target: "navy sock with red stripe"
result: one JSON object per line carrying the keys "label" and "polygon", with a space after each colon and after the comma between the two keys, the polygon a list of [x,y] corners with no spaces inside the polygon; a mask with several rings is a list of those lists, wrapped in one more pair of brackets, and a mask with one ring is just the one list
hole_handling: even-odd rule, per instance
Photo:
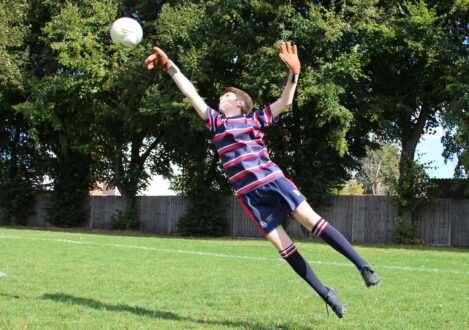
{"label": "navy sock with red stripe", "polygon": [[313,235],[320,237],[337,251],[353,262],[356,267],[360,270],[360,269],[369,264],[362,258],[361,258],[354,248],[342,234],[330,224],[325,220],[322,217],[315,225],[312,230]]}
{"label": "navy sock with red stripe", "polygon": [[328,290],[321,282],[314,272],[310,266],[297,250],[294,243],[287,248],[282,251],[279,251],[280,255],[286,260],[299,276],[300,276],[320,295],[324,300],[327,295]]}

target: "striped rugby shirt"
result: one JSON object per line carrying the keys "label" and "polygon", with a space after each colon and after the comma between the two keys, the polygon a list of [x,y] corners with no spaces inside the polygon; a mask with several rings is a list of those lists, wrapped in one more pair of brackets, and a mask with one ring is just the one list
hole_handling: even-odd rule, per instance
{"label": "striped rugby shirt", "polygon": [[284,176],[280,168],[274,163],[271,160],[263,140],[264,133],[260,130],[278,121],[278,117],[273,117],[270,107],[266,107],[262,109],[252,112],[246,115],[242,114],[237,116],[227,117],[209,107],[208,110],[209,114],[206,123],[208,127],[213,135],[213,142],[230,181],[237,195],[242,195],[262,185]]}

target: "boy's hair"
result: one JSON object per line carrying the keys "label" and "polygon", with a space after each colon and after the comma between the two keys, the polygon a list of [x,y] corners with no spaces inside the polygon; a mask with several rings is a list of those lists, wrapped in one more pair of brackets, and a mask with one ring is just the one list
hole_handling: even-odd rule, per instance
{"label": "boy's hair", "polygon": [[238,100],[243,101],[245,105],[241,107],[241,110],[243,114],[248,114],[252,111],[253,107],[253,105],[252,98],[245,92],[237,88],[233,87],[228,87],[223,91],[222,95],[226,93],[231,92],[235,94]]}

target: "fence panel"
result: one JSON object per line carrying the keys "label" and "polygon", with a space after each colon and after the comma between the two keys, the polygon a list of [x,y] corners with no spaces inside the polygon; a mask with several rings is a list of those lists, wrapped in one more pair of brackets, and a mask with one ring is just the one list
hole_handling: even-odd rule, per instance
{"label": "fence panel", "polygon": [[186,214],[188,207],[188,203],[187,199],[177,196],[169,196],[170,201],[169,208],[169,212],[168,219],[170,220],[168,224],[168,234],[178,234],[177,225],[178,222],[181,217]]}
{"label": "fence panel", "polygon": [[[352,241],[353,233],[353,210],[354,196],[335,196],[327,199],[320,204],[316,205],[312,205],[313,209],[322,217],[330,223],[336,228],[350,241]],[[318,238],[313,237],[314,240]]]}
{"label": "fence panel", "polygon": [[32,214],[28,217],[27,224],[28,226],[37,227],[46,227],[49,225],[46,221],[47,216],[46,211],[48,201],[48,197],[46,193],[42,195],[37,196],[36,195],[34,208]]}
{"label": "fence panel", "polygon": [[417,233],[419,238],[430,244],[443,245],[451,245],[451,209],[452,199],[440,199],[432,203],[427,204],[417,209],[416,213],[417,225]]}
{"label": "fence panel", "polygon": [[118,215],[119,211],[123,211],[123,202],[121,196],[89,196],[89,206],[90,214],[89,227],[95,229],[110,229],[111,227],[112,218]]}
{"label": "fence panel", "polygon": [[139,208],[141,224],[141,229],[146,232],[151,232],[153,233],[166,235],[169,234],[169,223],[171,220],[168,213],[168,207],[171,203],[169,198],[159,198],[155,196],[150,196],[143,198],[139,198]]}
{"label": "fence panel", "polygon": [[[386,243],[392,241],[394,232],[393,220],[398,215],[398,209],[394,197],[380,196],[336,196],[328,199],[323,203],[312,206],[318,213],[343,233],[346,238],[355,243]],[[425,205],[419,208],[415,214],[418,225],[418,237],[431,244],[462,246],[469,246],[469,200],[440,199],[434,203]],[[141,220],[141,231],[167,235],[178,234],[176,223],[187,212],[188,202],[185,198],[178,196],[146,196],[138,198]],[[225,217],[228,225],[225,235],[233,237],[251,237],[258,238],[263,237],[262,233],[246,213],[235,196],[230,196],[223,199],[220,205],[220,215]],[[111,220],[123,207],[122,198],[118,196],[90,196],[88,205],[90,213],[89,222],[86,227],[97,229],[109,229],[111,225]],[[36,197],[34,211],[28,219],[28,226],[47,227],[46,216],[47,194]],[[286,227],[287,232],[293,237],[307,238],[312,236],[293,219],[288,219]]]}
{"label": "fence panel", "polygon": [[451,246],[469,246],[469,200],[452,200],[451,217]]}
{"label": "fence panel", "polygon": [[361,243],[366,243],[365,236],[365,220],[366,210],[365,199],[360,196],[353,196],[352,213],[352,242]]}
{"label": "fence panel", "polygon": [[367,199],[367,214],[365,226],[367,230],[365,237],[365,241],[371,243],[379,243],[390,242],[393,240],[394,228],[394,220],[398,215],[398,208],[393,198],[385,196],[374,196],[377,198],[371,199]]}

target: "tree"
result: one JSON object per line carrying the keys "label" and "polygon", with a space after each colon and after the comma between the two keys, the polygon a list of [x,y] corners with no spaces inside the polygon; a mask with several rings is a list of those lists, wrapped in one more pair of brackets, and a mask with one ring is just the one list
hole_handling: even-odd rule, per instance
{"label": "tree", "polygon": [[15,107],[24,101],[27,94],[26,90],[27,72],[25,72],[25,58],[28,52],[25,46],[25,40],[28,33],[27,16],[29,5],[27,1],[3,1],[0,5],[0,70],[2,74],[0,78],[0,120],[2,124],[0,128],[0,206],[4,223],[25,224],[35,192],[40,186],[39,180],[41,176],[40,164],[41,160],[40,153],[35,147],[34,142],[28,134],[30,127],[22,114],[16,111]]}
{"label": "tree", "polygon": [[[49,211],[49,219],[54,225],[67,226],[78,225],[87,219],[86,200],[89,191],[98,179],[119,188],[124,200],[124,215],[137,216],[136,194],[147,185],[148,171],[168,175],[170,168],[168,158],[161,145],[165,130],[161,114],[148,99],[155,90],[154,78],[143,69],[142,64],[152,41],[148,38],[147,45],[128,50],[112,45],[109,36],[109,24],[119,15],[139,15],[138,11],[128,7],[128,3],[89,0],[85,1],[53,1],[32,3],[30,17],[31,31],[28,42],[32,50],[29,70],[32,76],[29,80],[30,96],[19,108],[29,120],[37,140],[51,155],[48,164],[50,176],[53,180],[53,189]],[[151,35],[151,24],[147,25],[146,35]]]}
{"label": "tree", "polygon": [[352,196],[363,195],[364,193],[364,189],[362,184],[353,179],[351,179],[345,183],[344,187],[340,190],[339,195]]}
{"label": "tree", "polygon": [[142,65],[143,59],[152,47],[148,45],[127,53],[122,50],[116,54],[112,64],[114,69],[110,72],[108,84],[102,88],[100,95],[100,106],[94,128],[97,133],[102,157],[101,167],[104,180],[110,185],[118,188],[123,198],[124,204],[123,216],[138,217],[138,206],[136,202],[137,194],[146,188],[151,173],[167,176],[171,175],[170,154],[164,146],[170,131],[174,130],[174,121],[165,119],[170,116],[169,110],[162,105],[159,87],[162,81],[160,77],[152,77],[151,73],[146,72]]}
{"label": "tree", "polygon": [[159,36],[158,29],[159,25],[158,20],[165,1],[120,1],[117,16],[129,16],[138,20],[142,25],[145,37],[141,45],[131,50],[111,46],[106,59],[110,65],[105,82],[99,93],[99,109],[94,126],[98,137],[102,159],[101,164],[102,177],[109,185],[117,187],[122,195],[124,206],[122,217],[134,221],[138,216],[137,194],[147,187],[149,178],[154,175],[172,176],[171,161],[175,149],[166,146],[173,135],[180,134],[180,125],[174,118],[174,106],[169,106],[172,102],[166,93],[169,89],[167,80],[164,72],[147,72],[142,63],[152,50],[155,35]]}
{"label": "tree", "polygon": [[374,115],[366,105],[362,86],[367,78],[363,71],[366,55],[357,45],[380,27],[375,19],[373,1],[366,1],[347,3],[329,2],[325,1],[309,5],[306,9],[295,8],[296,15],[292,18],[291,30],[285,31],[287,37],[292,37],[300,46],[301,51],[300,56],[304,67],[300,83],[296,102],[284,120],[286,124],[281,128],[285,131],[277,135],[275,147],[283,157],[280,161],[308,197],[314,200],[336,192],[346,180],[350,179],[350,173],[359,168],[358,159],[365,155],[366,147],[370,142],[366,135],[377,125],[373,119]]}
{"label": "tree", "polygon": [[52,179],[52,189],[48,214],[48,222],[58,226],[75,226],[81,224],[87,220],[86,202],[88,194],[96,179],[96,162],[94,155],[97,151],[92,124],[95,117],[96,91],[103,82],[104,75],[103,60],[99,56],[107,45],[101,42],[108,33],[108,28],[101,23],[110,20],[116,8],[107,2],[91,1],[80,1],[80,6],[73,2],[49,1],[32,1],[27,21],[31,27],[26,42],[31,51],[26,58],[28,75],[27,86],[28,94],[26,100],[17,107],[28,120],[31,127],[30,133],[34,136],[38,144],[47,151],[49,158],[47,162],[48,174]]}
{"label": "tree", "polygon": [[356,176],[356,180],[362,184],[365,188],[365,193],[374,195],[391,194],[396,194],[396,186],[399,176],[399,151],[397,147],[391,144],[375,143],[377,144],[374,148],[370,147],[367,151],[367,155],[360,160],[361,164],[360,169]]}
{"label": "tree", "polygon": [[364,44],[369,57],[365,70],[369,79],[367,85],[369,106],[380,120],[380,128],[374,132],[382,140],[399,142],[402,147],[399,168],[400,172],[398,190],[401,200],[405,200],[406,209],[413,210],[419,203],[418,193],[424,188],[416,186],[420,183],[428,184],[428,177],[422,181],[423,177],[418,174],[415,158],[415,152],[418,141],[425,132],[431,132],[440,122],[441,115],[446,103],[453,103],[454,99],[445,87],[452,78],[450,74],[459,55],[453,51],[459,41],[452,36],[449,27],[454,24],[454,18],[448,18],[453,10],[462,5],[462,1],[438,2],[421,0],[413,2],[407,1],[401,4],[394,2],[384,4],[377,7],[384,27]]}
{"label": "tree", "polygon": [[[181,173],[173,177],[173,188],[189,198],[190,204],[187,214],[182,218],[178,226],[181,233],[189,235],[223,235],[226,226],[224,219],[220,217],[218,207],[221,196],[232,193],[218,161],[218,157],[210,142],[209,133],[204,124],[196,114],[188,100],[184,98],[165,72],[157,74],[158,88],[159,92],[154,94],[154,102],[159,104],[164,111],[164,120],[171,129],[166,131],[166,147],[171,156],[171,161],[181,169]],[[201,95],[209,100],[215,100],[222,87],[220,81],[227,74],[221,63],[227,60],[224,47],[229,47],[229,41],[224,45],[219,44],[221,36],[215,30],[219,13],[212,12],[220,8],[220,2],[212,3],[210,8],[202,2],[198,4],[167,5],[163,8],[156,27],[156,32],[160,45],[192,81]],[[204,19],[204,15],[212,18],[208,21]],[[218,49],[215,55],[210,49]]]}

